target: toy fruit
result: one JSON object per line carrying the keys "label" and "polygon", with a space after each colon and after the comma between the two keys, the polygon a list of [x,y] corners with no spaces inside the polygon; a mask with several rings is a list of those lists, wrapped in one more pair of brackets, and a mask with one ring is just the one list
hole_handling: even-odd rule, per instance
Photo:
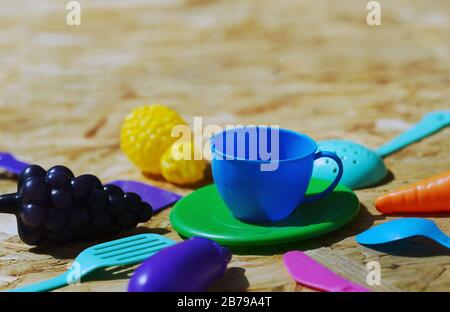
{"label": "toy fruit", "polygon": [[450,170],[440,174],[402,187],[389,194],[380,197],[376,200],[375,205],[377,210],[385,214],[394,213],[429,213],[450,212]]}
{"label": "toy fruit", "polygon": [[181,118],[177,112],[168,107],[160,105],[148,105],[136,108],[126,117],[122,125],[121,132],[121,149],[136,166],[140,168],[143,172],[153,174],[161,174],[160,163],[160,159],[163,154],[178,138],[171,136],[172,129],[178,125],[186,125],[185,121]]}
{"label": "toy fruit", "polygon": [[103,234],[110,234],[135,228],[139,222],[147,222],[152,216],[152,207],[147,203],[143,202],[137,194],[130,192],[124,193],[121,188],[115,185],[103,185],[97,177],[87,174],[75,177],[69,169],[63,166],[55,166],[46,171],[38,165],[30,165],[24,169],[19,176],[17,193],[9,194],[0,196],[0,207],[3,211],[16,214],[19,236],[26,243],[30,245],[38,245],[47,240],[54,243],[65,243],[75,239],[91,240]]}
{"label": "toy fruit", "polygon": [[[170,206],[180,199],[182,196],[149,184],[132,180],[114,180],[107,183],[120,187],[125,193],[130,192],[138,194],[144,202],[146,202],[150,204],[154,213],[159,212],[161,210]],[[8,171],[14,174],[19,175],[29,164],[18,159],[10,153],[6,152],[0,152],[0,168]]]}
{"label": "toy fruit", "polygon": [[223,276],[228,264],[231,259],[231,254],[229,250],[208,239],[195,237],[188,240],[166,248],[162,250],[144,262],[135,272],[131,278],[128,287],[128,292],[182,292],[205,291],[218,279]]}
{"label": "toy fruit", "polygon": [[175,184],[191,184],[203,180],[206,167],[206,163],[203,159],[197,160],[194,159],[194,143],[187,141],[189,142],[176,142],[170,146],[161,158],[160,163],[162,174],[166,180]]}

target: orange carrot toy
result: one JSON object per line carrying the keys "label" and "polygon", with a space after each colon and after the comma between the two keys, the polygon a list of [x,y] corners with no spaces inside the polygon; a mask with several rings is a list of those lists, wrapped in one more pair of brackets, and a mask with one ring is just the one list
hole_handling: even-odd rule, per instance
{"label": "orange carrot toy", "polygon": [[443,173],[400,188],[389,194],[380,197],[376,200],[375,205],[378,211],[386,214],[393,213],[427,213],[450,212],[450,170]]}

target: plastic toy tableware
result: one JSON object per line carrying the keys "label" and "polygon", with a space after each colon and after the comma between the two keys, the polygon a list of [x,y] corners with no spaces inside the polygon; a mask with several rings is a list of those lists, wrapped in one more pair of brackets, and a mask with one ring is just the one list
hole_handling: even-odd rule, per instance
{"label": "plastic toy tableware", "polygon": [[[328,140],[318,141],[319,150],[325,151],[334,151],[342,160],[344,168],[344,173],[341,180],[342,183],[353,189],[366,187],[377,183],[386,177],[388,171],[384,163],[382,158],[391,154],[407,146],[436,132],[437,131],[450,125],[450,110],[430,112],[424,116],[421,121],[414,126],[374,151],[364,146],[351,141],[341,140]],[[332,180],[336,177],[338,168],[332,163],[325,159],[320,159],[315,161],[313,173],[314,177]]]}
{"label": "plastic toy tableware", "polygon": [[[149,203],[152,206],[153,214],[171,205],[179,200],[182,196],[142,182],[127,180],[116,180],[108,183],[109,184],[113,184],[118,186],[125,192],[133,192],[138,194],[142,200]],[[19,160],[10,153],[0,152],[0,167],[14,174],[19,174],[30,164]]]}
{"label": "plastic toy tableware", "polygon": [[[317,145],[312,139],[305,135],[290,130],[259,126],[248,126],[226,130],[215,135],[211,138],[212,162],[212,172],[215,184],[222,198],[235,217],[240,220],[248,222],[273,222],[286,218],[303,203],[317,201],[333,191],[342,176],[342,162],[334,153],[325,151],[317,152]],[[320,158],[330,158],[336,162],[339,169],[331,184],[325,186],[323,190],[311,196],[305,197],[306,190],[310,182],[314,161]]]}
{"label": "plastic toy tableware", "polygon": [[227,248],[223,247],[212,241],[204,238],[195,237],[167,248],[159,252],[144,262],[135,272],[129,281],[128,292],[184,292],[205,291],[218,279],[222,277],[231,259],[231,253]]}
{"label": "plastic toy tableware", "polygon": [[283,261],[287,270],[290,274],[298,283],[314,289],[330,292],[369,292],[369,290],[359,285],[341,277],[313,259],[301,251],[289,251],[283,255]]}
{"label": "plastic toy tableware", "polygon": [[29,165],[30,164],[17,160],[11,153],[1,152],[0,153],[0,167],[8,171],[9,172],[16,174],[21,174],[19,173]]}
{"label": "plastic toy tableware", "polygon": [[[293,242],[320,236],[342,227],[351,221],[357,214],[359,210],[359,201],[355,194],[348,188],[342,184],[338,184],[334,191],[322,200],[306,204],[302,208],[297,210],[287,218],[276,222],[253,224],[246,223],[234,218],[220,196],[215,185],[206,186],[191,193],[179,201],[171,210],[170,221],[173,228],[181,235],[185,237],[200,236],[211,239],[224,246],[254,246],[265,247],[276,244]],[[316,194],[327,186],[330,182],[318,179],[312,179],[307,191],[308,195]]]}
{"label": "plastic toy tableware", "polygon": [[356,241],[360,244],[365,245],[375,245],[384,244],[416,236],[422,236],[427,237],[448,248],[450,248],[450,238],[440,230],[436,223],[431,220],[420,218],[401,218],[378,225],[360,234],[356,237]]}
{"label": "plastic toy tableware", "polygon": [[393,213],[435,213],[450,212],[450,170],[441,174],[425,179],[421,180],[415,183],[406,185],[386,195],[380,197],[376,200],[375,205],[376,209],[381,212],[386,214]]}
{"label": "plastic toy tableware", "polygon": [[143,201],[147,202],[151,205],[153,209],[153,214],[165,208],[170,206],[179,200],[182,196],[177,194],[142,182],[130,180],[115,180],[108,183],[121,187],[124,192],[132,192],[136,193],[140,196]]}
{"label": "plastic toy tableware", "polygon": [[60,288],[79,281],[83,277],[97,269],[114,266],[130,265],[141,262],[159,251],[174,244],[174,241],[158,234],[140,234],[100,244],[90,247],[85,250],[77,257],[69,270],[63,274],[49,280],[12,290],[12,292],[42,292]]}

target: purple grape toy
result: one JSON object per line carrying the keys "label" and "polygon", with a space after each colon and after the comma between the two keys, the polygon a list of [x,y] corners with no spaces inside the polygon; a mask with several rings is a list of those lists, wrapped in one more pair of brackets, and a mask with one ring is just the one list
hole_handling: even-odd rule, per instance
{"label": "purple grape toy", "polygon": [[128,287],[128,292],[184,292],[205,291],[218,279],[223,276],[231,259],[231,252],[227,249],[208,239],[195,237],[188,240],[166,248],[160,251],[145,261],[134,273],[130,280]]}
{"label": "purple grape toy", "polygon": [[96,176],[87,174],[75,177],[71,170],[63,166],[55,166],[46,171],[38,165],[30,165],[23,170],[19,176],[17,193],[0,195],[0,211],[16,214],[19,235],[23,242],[30,245],[38,245],[46,241],[53,243],[62,244],[75,240],[91,240],[107,234],[112,234],[135,228],[139,222],[146,222],[152,218],[152,207],[144,201],[135,193],[124,193],[120,187],[113,185],[103,185]]}

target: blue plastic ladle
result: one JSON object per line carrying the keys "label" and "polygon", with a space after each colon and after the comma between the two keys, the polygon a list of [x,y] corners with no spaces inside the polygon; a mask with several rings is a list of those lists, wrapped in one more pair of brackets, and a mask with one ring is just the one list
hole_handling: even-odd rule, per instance
{"label": "blue plastic ladle", "polygon": [[[323,151],[331,151],[337,154],[341,158],[344,169],[343,175],[340,182],[352,189],[356,189],[366,187],[377,183],[384,179],[388,172],[383,160],[383,157],[387,156],[446,127],[450,125],[450,110],[441,110],[428,113],[414,126],[375,150],[372,150],[364,146],[351,141],[341,140],[324,140],[318,142],[319,149]],[[338,171],[336,165],[332,162],[326,159],[317,159],[314,165],[313,177],[325,179],[330,181],[334,180]]]}
{"label": "blue plastic ladle", "polygon": [[421,218],[401,218],[378,225],[356,236],[356,241],[362,245],[375,245],[384,244],[400,240],[417,236],[423,236],[429,238],[450,249],[450,237],[443,233],[439,228],[434,221]]}

